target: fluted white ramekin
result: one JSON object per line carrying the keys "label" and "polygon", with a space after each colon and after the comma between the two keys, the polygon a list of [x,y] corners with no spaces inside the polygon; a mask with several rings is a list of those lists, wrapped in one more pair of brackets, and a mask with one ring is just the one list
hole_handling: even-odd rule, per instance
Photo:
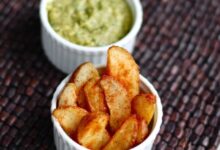
{"label": "fluted white ramekin", "polygon": [[106,46],[98,47],[81,46],[73,43],[65,39],[55,32],[48,21],[47,11],[46,7],[49,0],[41,0],[40,8],[41,30],[41,36],[43,48],[47,57],[57,68],[66,73],[69,73],[82,63],[88,61],[89,61],[96,65],[104,65],[105,63],[107,50],[110,46],[115,45],[120,46],[125,48],[131,53],[132,53],[134,46],[137,34],[140,29],[142,23],[143,17],[143,11],[139,0],[127,0],[128,3],[131,8],[133,15],[133,25],[129,33],[123,38],[117,42]]}
{"label": "fluted white ramekin", "polygon": [[[57,88],[53,96],[52,102],[51,105],[51,117],[53,125],[54,138],[56,147],[59,150],[89,150],[84,147],[80,145],[69,137],[62,128],[59,123],[52,115],[52,113],[57,106],[57,99],[60,93],[68,81],[69,81],[70,75],[63,80]],[[150,134],[142,143],[131,149],[132,150],[150,150],[153,145],[155,139],[158,133],[159,133],[160,127],[162,123],[162,116],[163,114],[161,101],[159,96],[157,92],[151,83],[145,78],[141,75],[140,76],[141,86],[140,84],[141,89],[145,92],[149,91],[155,95],[156,97],[156,110],[154,116],[153,124],[152,129]]]}

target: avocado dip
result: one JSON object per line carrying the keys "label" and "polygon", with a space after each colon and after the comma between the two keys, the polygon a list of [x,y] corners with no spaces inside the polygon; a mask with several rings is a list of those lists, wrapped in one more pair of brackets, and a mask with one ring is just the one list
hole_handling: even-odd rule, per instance
{"label": "avocado dip", "polygon": [[125,0],[50,0],[47,5],[48,16],[49,22],[54,30],[60,35],[73,43],[85,46],[103,46],[111,44],[118,41],[126,35],[130,30],[133,23],[133,19],[131,10],[129,6]]}

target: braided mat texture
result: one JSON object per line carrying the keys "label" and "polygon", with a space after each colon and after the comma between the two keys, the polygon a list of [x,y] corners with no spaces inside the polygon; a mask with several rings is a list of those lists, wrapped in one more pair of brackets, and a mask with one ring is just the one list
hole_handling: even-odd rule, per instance
{"label": "braided mat texture", "polygon": [[[178,149],[196,149],[201,150],[208,149],[215,150],[220,142],[220,6],[220,0],[142,0],[144,11],[144,20],[142,28],[137,41],[135,50],[133,55],[140,66],[141,73],[151,81],[159,92],[162,100],[164,114],[162,127],[155,141],[154,149],[163,150]],[[39,0],[1,0],[0,3],[0,149],[55,149],[53,138],[52,127],[50,116],[50,104],[53,93],[56,87],[59,83],[66,75],[55,68],[47,59],[42,49],[40,37],[39,4]]]}

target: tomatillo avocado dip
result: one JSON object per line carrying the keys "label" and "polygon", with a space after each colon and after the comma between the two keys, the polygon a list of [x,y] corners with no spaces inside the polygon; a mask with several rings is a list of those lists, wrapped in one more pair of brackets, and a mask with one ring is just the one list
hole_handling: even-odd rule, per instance
{"label": "tomatillo avocado dip", "polygon": [[133,23],[133,19],[131,10],[129,6],[125,0],[50,0],[47,5],[48,17],[49,21],[54,30],[60,35],[66,39],[74,43],[85,46],[103,46],[114,43],[124,37],[130,30]]}

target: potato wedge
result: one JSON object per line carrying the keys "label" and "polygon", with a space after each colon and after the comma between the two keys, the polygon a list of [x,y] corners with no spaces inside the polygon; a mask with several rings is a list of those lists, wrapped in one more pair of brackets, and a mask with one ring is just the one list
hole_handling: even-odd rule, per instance
{"label": "potato wedge", "polygon": [[122,86],[120,82],[119,82],[112,77],[108,76],[103,76],[100,82],[100,84],[103,90],[105,95],[105,99],[107,104],[107,106],[110,112],[110,123],[111,131],[116,131],[126,119],[130,116],[131,112],[131,104],[129,99],[128,98],[126,89]]}
{"label": "potato wedge", "polygon": [[69,82],[75,84],[78,90],[79,90],[83,87],[86,82],[92,78],[95,78],[99,77],[99,74],[97,70],[93,64],[89,62],[86,62],[79,66],[76,70],[72,75]]}
{"label": "potato wedge", "polygon": [[112,76],[122,83],[125,88],[127,89],[129,98],[131,101],[138,93],[139,95],[139,68],[135,61],[129,52],[128,52],[124,49],[120,47],[114,46],[112,46],[108,51],[106,71],[108,75]]}
{"label": "potato wedge", "polygon": [[109,117],[107,114],[100,112],[93,112],[95,113],[91,113],[84,117],[80,123],[77,132],[77,139],[80,144],[90,149],[94,150],[98,150],[102,148],[110,139],[110,136],[106,129],[105,129],[109,119]]}
{"label": "potato wedge", "polygon": [[88,104],[86,100],[85,91],[84,93],[84,88],[81,88],[78,93],[77,102],[77,104],[78,106],[87,110],[88,108]]}
{"label": "potato wedge", "polygon": [[115,133],[108,144],[105,146],[103,150],[127,150],[133,147],[134,145],[136,140],[138,127],[138,122],[136,116],[137,115],[133,115],[129,117]]}
{"label": "potato wedge", "polygon": [[91,112],[96,112],[98,111],[107,112],[107,106],[106,108],[104,93],[100,85],[99,78],[93,78],[88,81],[84,87],[84,90],[87,101],[88,107]]}
{"label": "potato wedge", "polygon": [[149,125],[152,118],[154,114],[155,110],[156,98],[153,94],[149,93],[147,94],[140,94],[135,97],[132,101],[132,111],[138,115],[140,117],[144,118],[148,125]]}
{"label": "potato wedge", "polygon": [[146,123],[145,119],[141,118],[138,117],[137,121],[138,119],[138,129],[137,133],[136,144],[138,144],[144,141],[144,140],[147,136],[149,132],[147,123]]}
{"label": "potato wedge", "polygon": [[87,106],[86,98],[84,92],[83,87],[87,81],[88,81],[93,78],[97,78],[100,77],[98,72],[94,65],[90,62],[86,62],[86,63],[81,64],[72,75],[69,81],[70,83],[74,83],[76,86],[76,92],[78,97],[77,102],[78,106],[83,107],[81,108],[86,108]]}
{"label": "potato wedge", "polygon": [[77,129],[78,126],[81,120],[84,116],[88,114],[89,113],[85,110],[81,108],[74,106],[70,106],[68,107],[64,107],[58,108],[53,111],[53,116],[57,119],[61,126],[64,130],[69,136],[72,136]]}
{"label": "potato wedge", "polygon": [[58,107],[72,106],[76,106],[77,105],[76,103],[77,97],[76,92],[76,88],[75,84],[71,83],[67,83],[67,84],[64,88],[58,99]]}

